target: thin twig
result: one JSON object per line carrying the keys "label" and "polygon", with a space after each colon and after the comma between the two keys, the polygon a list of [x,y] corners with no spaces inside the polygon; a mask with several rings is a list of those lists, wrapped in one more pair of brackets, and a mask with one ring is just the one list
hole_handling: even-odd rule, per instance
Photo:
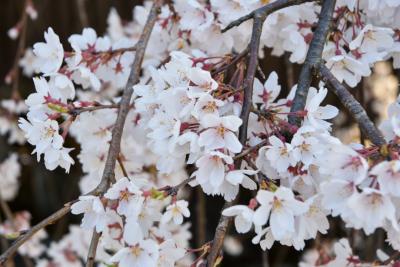
{"label": "thin twig", "polygon": [[19,86],[19,78],[20,74],[19,65],[20,58],[21,58],[25,47],[26,41],[27,29],[28,13],[26,12],[26,8],[27,8],[29,4],[29,0],[25,0],[25,2],[21,16],[20,22],[20,33],[17,50],[15,57],[15,58],[11,72],[12,82],[12,98],[18,100],[20,99]]}
{"label": "thin twig", "polygon": [[382,262],[383,267],[384,266],[388,265],[393,261],[394,261],[398,258],[400,257],[400,251],[397,251],[391,255],[388,259]]}
{"label": "thin twig", "polygon": [[380,146],[386,144],[385,140],[379,130],[375,126],[369,117],[364,109],[361,105],[345,87],[338,81],[327,67],[322,63],[319,66],[319,71],[321,75],[323,81],[326,82],[330,90],[336,94],[341,102],[348,110],[352,116],[358,124],[361,130],[369,140],[376,145]]}
{"label": "thin twig", "polygon": [[15,254],[20,246],[21,246],[40,230],[44,228],[49,225],[54,223],[63,217],[68,213],[70,212],[71,206],[73,202],[70,202],[65,204],[63,208],[60,209],[34,226],[30,229],[25,232],[19,237],[15,240],[13,244],[0,256],[0,266],[4,263]]}
{"label": "thin twig", "polygon": [[[15,226],[13,213],[12,212],[9,206],[5,200],[3,199],[1,195],[0,196],[0,205],[1,209],[3,212],[8,221],[10,222],[13,228],[17,228]],[[18,229],[13,229],[16,230]]]}
{"label": "thin twig", "polygon": [[228,64],[224,65],[217,69],[211,72],[212,77],[213,76],[224,71],[225,71],[232,66],[233,66],[237,63],[248,54],[249,50],[248,46],[246,49],[245,49],[240,53],[233,58]]}
{"label": "thin twig", "polygon": [[101,233],[98,233],[95,228],[93,231],[92,238],[90,243],[88,255],[87,256],[86,267],[93,267],[95,262],[95,258],[97,250],[98,243],[101,235]]}
{"label": "thin twig", "polygon": [[184,180],[180,183],[172,187],[170,186],[166,186],[157,190],[161,191],[165,191],[167,195],[171,195],[172,196],[177,195],[177,194],[179,191],[181,189],[194,180],[195,180],[195,177],[190,177]]}
{"label": "thin twig", "polygon": [[97,106],[89,107],[76,108],[70,111],[71,114],[76,116],[79,115],[84,112],[90,112],[103,109],[110,109],[119,108],[119,104],[111,104],[109,105],[101,105]]}
{"label": "thin twig", "polygon": [[[296,112],[304,109],[309,89],[313,76],[313,72],[322,59],[322,53],[325,43],[327,37],[329,32],[332,21],[336,0],[324,0],[322,4],[321,12],[319,18],[316,29],[313,35],[306,57],[305,61],[302,67],[295,96],[291,108],[291,112]],[[297,116],[292,116],[292,114],[289,118],[289,123],[299,125],[301,124],[301,118]]]}
{"label": "thin twig", "polygon": [[290,6],[297,5],[308,2],[313,2],[317,0],[278,0],[276,1],[259,8],[244,16],[232,22],[226,27],[221,32],[225,32],[234,27],[236,27],[240,25],[244,22],[248,20],[253,19],[257,16],[261,15],[266,17],[268,15],[276,11]]}
{"label": "thin twig", "polygon": [[239,154],[236,155],[232,158],[235,160],[242,158],[246,156],[252,152],[259,149],[260,148],[266,145],[269,141],[266,139],[265,139],[258,144],[254,146],[250,147]]}
{"label": "thin twig", "polygon": [[134,46],[125,48],[121,48],[108,51],[104,52],[98,52],[101,53],[107,53],[107,52],[112,54],[116,54],[128,52],[132,52],[136,51],[137,48],[136,45]]}
{"label": "thin twig", "polygon": [[118,155],[117,160],[120,167],[124,176],[128,178],[129,176],[127,171],[123,163],[122,156],[120,155],[122,154]]}

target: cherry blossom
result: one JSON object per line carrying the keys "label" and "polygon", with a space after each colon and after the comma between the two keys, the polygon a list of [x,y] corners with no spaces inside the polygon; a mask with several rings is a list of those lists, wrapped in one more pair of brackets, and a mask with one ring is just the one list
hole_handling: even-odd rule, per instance
{"label": "cherry blossom", "polygon": [[213,150],[223,148],[225,148],[235,153],[241,152],[242,146],[233,132],[237,131],[242,122],[240,119],[234,116],[217,117],[213,115],[205,115],[201,122],[202,126],[207,129],[199,135],[199,146],[205,146],[206,149]]}
{"label": "cherry blossom", "polygon": [[159,253],[157,244],[153,240],[147,239],[149,240],[144,240],[137,244],[130,247],[126,247],[118,251],[110,260],[112,262],[118,262],[119,266],[123,267],[126,266],[157,266],[157,261]]}
{"label": "cherry blossom", "polygon": [[254,211],[248,207],[243,205],[237,205],[226,209],[221,213],[225,216],[233,216],[235,217],[234,221],[235,225],[235,227],[238,233],[247,233],[251,228],[253,224],[253,221]]}
{"label": "cherry blossom", "polygon": [[173,220],[175,224],[182,224],[183,220],[184,217],[188,217],[190,216],[190,212],[188,208],[188,202],[184,200],[180,200],[170,205],[166,208],[166,211],[161,219],[162,224],[163,223],[167,223],[171,220]]}
{"label": "cherry blossom", "polygon": [[255,210],[253,220],[256,225],[264,225],[270,217],[270,223],[271,231],[275,239],[284,239],[288,234],[292,234],[295,230],[294,225],[294,216],[304,214],[308,208],[306,204],[295,199],[293,193],[290,189],[283,187],[279,187],[276,192],[272,192],[261,190],[257,193],[257,200],[261,206]]}
{"label": "cherry blossom", "polygon": [[64,54],[64,50],[62,45],[60,42],[58,35],[56,35],[50,26],[47,31],[44,35],[46,41],[45,43],[41,42],[34,45],[33,53],[37,56],[39,70],[45,74],[49,74],[57,72],[61,66],[63,61]]}
{"label": "cherry blossom", "polygon": [[266,157],[271,163],[278,172],[284,172],[286,171],[288,167],[295,165],[296,161],[296,160],[293,154],[291,153],[293,149],[292,145],[284,142],[275,136],[271,136],[269,139],[270,144],[269,148],[265,153]]}

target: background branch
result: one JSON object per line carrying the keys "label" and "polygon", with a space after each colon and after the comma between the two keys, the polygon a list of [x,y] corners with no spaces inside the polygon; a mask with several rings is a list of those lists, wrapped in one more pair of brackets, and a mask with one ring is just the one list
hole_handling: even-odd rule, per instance
{"label": "background branch", "polygon": [[49,225],[54,223],[63,217],[68,213],[70,212],[71,206],[74,202],[69,202],[64,205],[64,207],[54,213],[24,233],[14,241],[14,242],[0,257],[0,266],[4,263],[17,252],[18,248],[21,246],[40,230],[44,228]]}
{"label": "background branch", "polygon": [[93,230],[92,238],[90,243],[88,255],[87,256],[86,267],[90,267],[94,266],[96,253],[97,252],[97,248],[101,234],[102,233],[99,233],[95,230]]}
{"label": "background branch", "polygon": [[[291,112],[296,112],[304,109],[306,102],[308,92],[313,76],[313,72],[322,59],[322,54],[325,42],[328,35],[334,11],[336,0],[324,0],[322,4],[322,8],[319,17],[318,23],[308,50],[305,61],[300,74],[296,92],[291,109]],[[299,125],[301,124],[301,117],[291,115],[289,118],[289,123]]]}
{"label": "background branch", "polygon": [[361,130],[369,140],[376,145],[380,146],[386,144],[385,140],[379,130],[375,126],[369,117],[364,109],[361,105],[345,87],[338,81],[327,67],[322,63],[319,66],[319,71],[322,77],[322,80],[327,84],[329,89],[336,94],[341,102],[348,110],[352,116],[359,125]]}
{"label": "background branch", "polygon": [[25,0],[25,3],[22,12],[20,23],[20,32],[17,50],[15,57],[15,58],[11,72],[12,78],[12,98],[16,100],[20,99],[19,87],[20,71],[19,66],[19,62],[24,52],[24,50],[26,43],[27,30],[28,14],[26,10],[29,4],[29,0]]}
{"label": "background branch", "polygon": [[265,17],[270,14],[276,11],[290,6],[297,5],[308,2],[313,2],[317,0],[276,0],[278,1],[273,2],[255,10],[248,14],[232,22],[226,27],[221,32],[225,32],[231,29],[231,28],[236,27],[240,25],[244,22],[248,20],[253,19],[258,16],[263,16]]}

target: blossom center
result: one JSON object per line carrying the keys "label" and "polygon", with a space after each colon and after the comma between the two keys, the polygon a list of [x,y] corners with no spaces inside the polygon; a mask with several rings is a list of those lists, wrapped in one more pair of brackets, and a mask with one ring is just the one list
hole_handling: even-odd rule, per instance
{"label": "blossom center", "polygon": [[127,189],[120,191],[119,200],[122,201],[129,201],[129,199],[132,194],[132,193],[129,192],[128,189]]}
{"label": "blossom center", "polygon": [[376,193],[372,193],[369,197],[368,200],[371,205],[376,207],[381,205],[382,204],[382,200],[381,195]]}
{"label": "blossom center", "polygon": [[273,206],[272,204],[274,210],[278,210],[282,208],[283,204],[281,200],[280,200],[276,197],[274,197],[273,204]]}
{"label": "blossom center", "polygon": [[310,144],[308,144],[304,142],[303,142],[300,147],[302,151],[309,151],[310,149]]}
{"label": "blossom center", "polygon": [[209,112],[210,112],[210,113],[215,111],[217,108],[216,103],[212,101],[211,101],[207,103],[203,108],[204,111]]}
{"label": "blossom center", "polygon": [[47,127],[45,132],[44,135],[45,138],[49,138],[53,137],[56,131],[56,130],[51,127]]}
{"label": "blossom center", "polygon": [[135,257],[139,257],[142,251],[142,249],[137,245],[136,245],[131,248],[131,252]]}
{"label": "blossom center", "polygon": [[222,137],[223,137],[226,131],[226,129],[222,126],[221,126],[217,128],[217,134],[221,136]]}

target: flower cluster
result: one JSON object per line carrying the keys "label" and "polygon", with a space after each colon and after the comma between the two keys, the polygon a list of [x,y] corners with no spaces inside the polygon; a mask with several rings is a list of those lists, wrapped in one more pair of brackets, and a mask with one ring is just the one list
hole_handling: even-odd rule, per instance
{"label": "flower cluster", "polygon": [[206,194],[223,195],[226,200],[233,200],[236,196],[240,185],[250,189],[256,189],[255,183],[246,176],[256,172],[245,170],[236,170],[231,157],[242,150],[242,146],[236,134],[242,122],[238,115],[237,106],[238,102],[232,89],[218,84],[204,68],[210,63],[206,59],[192,58],[188,55],[181,52],[175,52],[171,54],[171,61],[158,70],[151,68],[152,82],[147,85],[134,85],[134,91],[138,97],[135,101],[136,109],[140,115],[139,123],[149,130],[148,136],[150,149],[159,157],[157,168],[164,173],[171,173],[185,164],[195,164],[199,170],[191,174],[197,178],[194,184],[200,184]]}
{"label": "flower cluster", "polygon": [[[131,179],[124,177],[115,182],[102,198],[94,196],[80,196],[79,201],[71,206],[73,214],[84,214],[81,227],[87,230],[94,229],[103,235],[103,248],[106,256],[106,250],[117,251],[112,257],[102,257],[104,262],[109,264],[115,262],[121,266],[173,266],[185,256],[187,244],[185,233],[186,229],[178,226],[182,224],[184,217],[190,217],[187,201],[173,199],[171,204],[166,206],[165,193],[153,188],[148,188],[148,181],[138,178]],[[161,212],[165,207],[165,213]]]}

